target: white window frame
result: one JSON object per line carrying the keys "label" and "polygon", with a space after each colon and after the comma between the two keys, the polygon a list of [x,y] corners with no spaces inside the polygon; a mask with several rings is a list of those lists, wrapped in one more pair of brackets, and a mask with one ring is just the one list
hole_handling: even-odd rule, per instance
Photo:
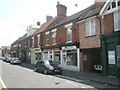
{"label": "white window frame", "polygon": [[56,31],[52,32],[52,44],[55,45],[56,45]]}
{"label": "white window frame", "polygon": [[[120,23],[120,18],[119,20],[120,16],[120,10],[115,12],[114,13],[114,31],[117,32],[115,31],[120,31],[120,25],[119,27]],[[116,25],[116,23],[117,23],[117,24]],[[117,26],[117,27],[116,28],[116,26]]]}
{"label": "white window frame", "polygon": [[[51,32],[47,32],[45,33],[46,37],[46,46],[49,46],[49,33]],[[47,37],[48,34],[48,39]]]}
{"label": "white window frame", "polygon": [[[95,18],[92,18],[85,21],[85,37],[93,36],[96,35],[96,23]],[[93,20],[93,24],[92,22]],[[93,32],[93,30],[94,30],[94,31]]]}
{"label": "white window frame", "polygon": [[[71,43],[72,41],[72,29],[71,29],[73,24],[74,23],[70,23],[66,25],[65,24],[66,32],[66,40],[67,42],[65,43]],[[71,33],[70,35],[68,32],[68,30],[71,30]],[[71,36],[71,40],[69,40],[69,36]]]}
{"label": "white window frame", "polygon": [[37,35],[38,41],[38,48],[40,45],[40,34]]}
{"label": "white window frame", "polygon": [[34,37],[32,37],[32,47],[34,47]]}

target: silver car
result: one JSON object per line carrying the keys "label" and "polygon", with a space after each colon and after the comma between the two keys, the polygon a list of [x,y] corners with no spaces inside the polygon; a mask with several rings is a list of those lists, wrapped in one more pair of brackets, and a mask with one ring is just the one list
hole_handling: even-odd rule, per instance
{"label": "silver car", "polygon": [[21,64],[21,61],[19,60],[20,59],[15,57],[11,59],[10,62],[12,64]]}

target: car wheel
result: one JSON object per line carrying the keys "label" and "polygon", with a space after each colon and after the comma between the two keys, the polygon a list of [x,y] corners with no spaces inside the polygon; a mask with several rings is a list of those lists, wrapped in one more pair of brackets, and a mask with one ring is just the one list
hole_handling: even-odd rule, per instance
{"label": "car wheel", "polygon": [[34,71],[37,72],[38,72],[37,67],[35,67]]}
{"label": "car wheel", "polygon": [[46,68],[45,70],[44,68],[44,74],[47,74],[48,73]]}

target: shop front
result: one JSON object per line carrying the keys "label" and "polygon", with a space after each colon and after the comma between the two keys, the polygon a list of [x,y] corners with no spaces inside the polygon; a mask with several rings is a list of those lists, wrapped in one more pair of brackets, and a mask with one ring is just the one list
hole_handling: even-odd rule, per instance
{"label": "shop front", "polygon": [[103,35],[102,36],[102,47],[103,51],[102,49],[103,53],[103,71],[105,75],[116,76],[116,77],[120,77],[120,33],[113,33],[115,34]]}
{"label": "shop front", "polygon": [[49,49],[44,49],[43,52],[44,50],[43,55],[43,60],[50,60],[55,61],[56,64],[61,65],[61,50],[58,48],[53,48]]}
{"label": "shop front", "polygon": [[80,58],[79,54],[80,56],[79,49],[75,46],[63,46],[62,49],[62,65],[63,69],[74,71],[80,71],[80,59],[78,58]]}
{"label": "shop front", "polygon": [[35,64],[37,60],[41,60],[42,58],[42,50],[39,48],[31,48],[30,51],[29,55],[31,60],[31,64]]}

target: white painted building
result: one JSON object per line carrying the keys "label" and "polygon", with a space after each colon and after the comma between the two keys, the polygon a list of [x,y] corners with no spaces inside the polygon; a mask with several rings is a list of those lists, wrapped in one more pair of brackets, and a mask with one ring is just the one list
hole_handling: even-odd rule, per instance
{"label": "white painted building", "polygon": [[27,37],[31,36],[32,34],[40,28],[40,25],[31,25],[27,27]]}

